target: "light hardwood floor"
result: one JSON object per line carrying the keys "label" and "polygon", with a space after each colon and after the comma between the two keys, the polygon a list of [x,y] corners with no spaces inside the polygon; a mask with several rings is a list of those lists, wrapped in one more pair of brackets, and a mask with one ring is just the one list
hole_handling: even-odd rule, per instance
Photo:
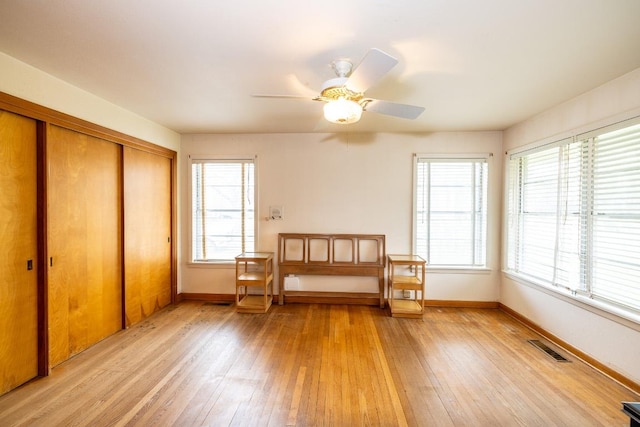
{"label": "light hardwood floor", "polygon": [[332,426],[378,425],[383,426],[629,426],[629,419],[620,411],[621,401],[640,400],[635,394],[554,346],[570,363],[557,362],[526,341],[541,338],[503,312],[490,309],[427,308],[423,319],[391,319],[383,309],[367,306],[296,304],[273,306],[267,314],[237,314],[232,307],[200,302],[185,302],[168,307],[131,328],[106,339],[55,368],[49,377],[39,379],[0,397],[0,425],[51,426],[155,425]]}

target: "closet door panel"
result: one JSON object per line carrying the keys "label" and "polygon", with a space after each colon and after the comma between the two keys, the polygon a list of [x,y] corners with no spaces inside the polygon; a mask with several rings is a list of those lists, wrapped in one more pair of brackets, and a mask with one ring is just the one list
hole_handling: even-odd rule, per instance
{"label": "closet door panel", "polygon": [[125,321],[127,326],[134,324],[160,309],[171,303],[171,207],[171,159],[127,147],[123,147],[124,179],[125,245]]}
{"label": "closet door panel", "polygon": [[[37,376],[38,372],[37,264],[37,196],[36,121],[4,111],[0,111],[0,249],[0,261],[0,395]],[[32,269],[28,269],[28,260],[31,260]]]}
{"label": "closet door panel", "polygon": [[48,246],[50,258],[48,275],[49,293],[49,344],[50,366],[54,366],[122,328],[122,200],[121,193],[122,157],[121,146],[110,142],[52,125],[49,129],[47,144],[48,174]]}

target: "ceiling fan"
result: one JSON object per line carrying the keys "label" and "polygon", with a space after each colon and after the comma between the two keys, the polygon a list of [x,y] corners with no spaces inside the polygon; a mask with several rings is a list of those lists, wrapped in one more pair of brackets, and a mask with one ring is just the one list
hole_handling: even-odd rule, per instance
{"label": "ceiling fan", "polygon": [[331,65],[337,76],[324,82],[319,95],[311,98],[294,95],[253,95],[254,97],[275,98],[301,98],[325,102],[324,109],[324,117],[331,122],[341,124],[349,124],[359,121],[363,111],[372,112],[408,119],[415,119],[424,111],[424,107],[402,104],[365,97],[365,91],[376,83],[398,63],[397,59],[378,49],[373,48],[367,53],[358,66],[354,70],[351,62],[343,59],[334,61]]}

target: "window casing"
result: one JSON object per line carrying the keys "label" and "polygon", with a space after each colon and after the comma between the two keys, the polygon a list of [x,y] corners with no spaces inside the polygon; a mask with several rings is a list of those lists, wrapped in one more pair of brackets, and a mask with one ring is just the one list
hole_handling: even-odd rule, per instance
{"label": "window casing", "polygon": [[191,158],[191,206],[192,210],[191,227],[191,262],[219,262],[232,261],[239,253],[255,251],[256,225],[256,166],[254,158],[229,159],[199,159]]}
{"label": "window casing", "polygon": [[469,158],[442,157],[417,154],[414,158],[414,227],[413,240],[414,252],[424,258],[431,267],[456,268],[486,268],[488,155],[480,155]]}
{"label": "window casing", "polygon": [[507,272],[535,282],[565,290],[571,294],[636,312],[640,312],[640,166],[640,125],[637,120],[562,140],[550,145],[510,155],[508,162],[507,251]]}

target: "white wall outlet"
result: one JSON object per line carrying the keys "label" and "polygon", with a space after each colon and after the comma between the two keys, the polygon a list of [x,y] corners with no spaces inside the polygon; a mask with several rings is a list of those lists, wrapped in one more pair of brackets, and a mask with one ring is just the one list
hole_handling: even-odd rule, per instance
{"label": "white wall outlet", "polygon": [[298,277],[289,275],[290,276],[285,276],[284,281],[284,289],[287,290],[299,290],[300,288],[299,278]]}

